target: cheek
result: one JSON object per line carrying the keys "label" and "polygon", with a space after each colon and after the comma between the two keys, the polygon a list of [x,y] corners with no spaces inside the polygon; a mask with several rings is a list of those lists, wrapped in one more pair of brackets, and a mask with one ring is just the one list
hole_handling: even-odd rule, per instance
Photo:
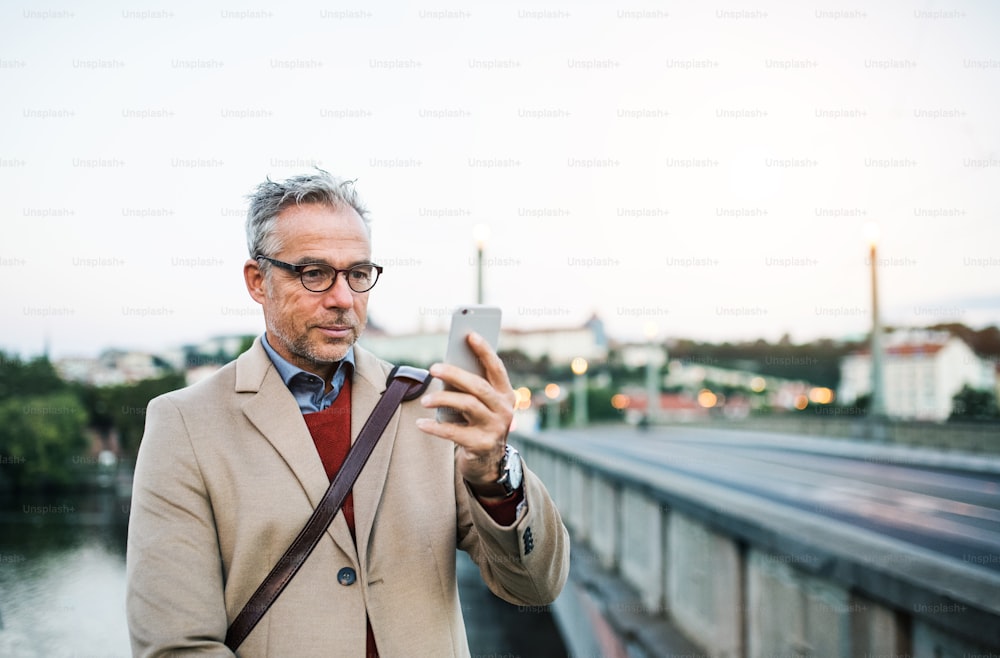
{"label": "cheek", "polygon": [[274,290],[272,298],[272,308],[276,311],[275,316],[284,324],[289,325],[304,324],[306,320],[313,312],[314,302],[287,290],[281,291]]}
{"label": "cheek", "polygon": [[354,309],[356,314],[361,322],[364,323],[366,319],[366,315],[368,298],[366,294],[365,296],[357,298],[354,303]]}

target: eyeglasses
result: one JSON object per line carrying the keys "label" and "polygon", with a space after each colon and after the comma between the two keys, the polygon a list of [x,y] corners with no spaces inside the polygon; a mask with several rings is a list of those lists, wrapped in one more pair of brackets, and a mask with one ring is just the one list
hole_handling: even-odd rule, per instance
{"label": "eyeglasses", "polygon": [[312,263],[300,265],[295,265],[257,254],[254,259],[267,261],[278,267],[298,274],[303,287],[312,292],[325,292],[335,285],[337,274],[342,272],[351,290],[358,293],[366,292],[374,287],[383,268],[372,263],[361,263],[346,269],[338,269],[322,263]]}

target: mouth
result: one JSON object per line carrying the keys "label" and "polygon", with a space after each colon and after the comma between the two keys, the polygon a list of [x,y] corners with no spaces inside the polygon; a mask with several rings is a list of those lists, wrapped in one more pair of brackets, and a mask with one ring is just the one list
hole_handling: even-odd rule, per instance
{"label": "mouth", "polygon": [[337,339],[350,338],[353,333],[353,328],[349,325],[329,325],[325,326],[317,326],[316,329],[322,334],[327,337]]}

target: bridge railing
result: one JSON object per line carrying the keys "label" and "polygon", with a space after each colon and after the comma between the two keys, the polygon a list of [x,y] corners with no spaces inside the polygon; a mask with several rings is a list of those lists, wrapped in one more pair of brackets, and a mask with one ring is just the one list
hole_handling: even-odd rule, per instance
{"label": "bridge railing", "polygon": [[[605,455],[595,456],[555,443],[542,434],[513,436],[529,467],[543,479],[561,511],[576,548],[592,557],[593,564],[573,563],[590,571],[591,566],[626,584],[638,598],[640,609],[624,616],[605,601],[601,623],[569,619],[560,610],[594,609],[594,602],[557,602],[554,610],[562,626],[580,634],[606,627],[620,634],[619,643],[637,654],[664,655],[664,647],[644,646],[635,631],[637,621],[673,629],[709,656],[844,656],[962,656],[966,658],[1000,655],[1000,572],[984,567],[982,556],[954,559],[811,513],[736,492],[700,480]],[[569,587],[563,599],[587,588]],[[631,627],[625,629],[619,621],[627,616]],[[601,640],[593,638],[588,646],[599,646]]]}

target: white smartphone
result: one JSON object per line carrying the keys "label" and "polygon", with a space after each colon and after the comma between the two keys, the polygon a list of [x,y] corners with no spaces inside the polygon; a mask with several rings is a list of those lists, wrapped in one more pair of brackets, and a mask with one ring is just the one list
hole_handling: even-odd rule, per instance
{"label": "white smartphone", "polygon": [[[453,365],[481,376],[485,376],[485,368],[469,347],[467,337],[472,332],[479,333],[496,351],[499,337],[501,317],[501,309],[495,306],[475,305],[467,305],[456,308],[453,312],[444,362]],[[445,406],[437,410],[437,421],[461,424],[466,424],[466,420],[459,411]],[[445,390],[453,390],[452,387],[445,385]]]}

